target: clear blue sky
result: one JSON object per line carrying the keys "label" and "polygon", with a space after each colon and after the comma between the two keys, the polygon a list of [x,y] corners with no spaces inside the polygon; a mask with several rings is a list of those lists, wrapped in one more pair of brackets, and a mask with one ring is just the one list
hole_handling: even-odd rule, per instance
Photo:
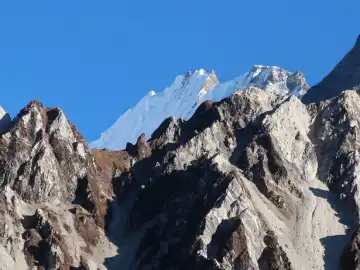
{"label": "clear blue sky", "polygon": [[60,106],[87,138],[92,141],[127,109],[133,105],[150,90],[160,91],[172,82],[176,75],[198,68],[214,69],[222,82],[248,71],[253,64],[278,65],[291,71],[300,70],[304,72],[310,84],[314,84],[327,74],[352,46],[360,32],[359,19],[360,1],[309,0],[297,1],[273,0],[242,1],[236,0],[181,0],[144,1],[106,0],[54,0],[18,1],[0,1],[0,103],[13,116],[32,99],[38,99],[46,106]]}

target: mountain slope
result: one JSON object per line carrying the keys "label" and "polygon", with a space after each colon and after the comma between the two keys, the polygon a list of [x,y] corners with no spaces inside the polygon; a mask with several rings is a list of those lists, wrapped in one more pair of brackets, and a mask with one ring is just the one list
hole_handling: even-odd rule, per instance
{"label": "mountain slope", "polygon": [[7,120],[7,128],[2,131],[0,138],[0,203],[1,207],[0,216],[0,269],[8,270],[15,269],[84,269],[85,265],[90,265],[92,269],[106,269],[101,265],[105,257],[114,256],[116,252],[115,245],[108,240],[104,232],[104,217],[106,213],[107,199],[112,198],[109,189],[112,179],[100,171],[86,142],[76,129],[66,118],[65,114],[58,108],[45,108],[37,101],[33,101],[26,106],[13,121]]}
{"label": "mountain slope", "polygon": [[360,98],[355,91],[345,91],[338,97],[315,104],[305,105],[295,96],[290,97],[257,88],[239,91],[219,102],[203,102],[188,121],[172,118],[166,119],[155,131],[148,142],[141,135],[135,145],[129,144],[125,151],[89,150],[85,141],[59,108],[45,108],[38,102],[30,102],[0,136],[0,265],[3,270],[22,269],[52,270],[91,269],[141,269],[241,269],[268,270],[339,269],[357,270],[359,229],[351,233],[359,222],[359,178]]}
{"label": "mountain slope", "polygon": [[340,258],[351,237],[349,233],[359,221],[357,213],[360,203],[357,193],[358,180],[354,173],[358,171],[358,138],[360,115],[359,107],[360,97],[353,91],[344,92],[341,96],[317,105],[313,104],[306,106],[296,97],[289,98],[259,89],[253,89],[238,92],[218,103],[205,102],[187,122],[171,118],[166,120],[155,132],[148,142],[140,138],[136,145],[128,148],[129,154],[133,156],[132,166],[113,182],[117,201],[113,216],[127,217],[113,222],[113,226],[119,248],[119,255],[106,262],[110,270],[121,264],[126,269],[312,269],[340,270]]}
{"label": "mountain slope", "polygon": [[115,124],[102,134],[100,138],[96,141],[91,143],[90,146],[95,148],[122,149],[126,147],[127,142],[134,143],[141,133],[145,133],[146,139],[150,138],[151,134],[160,124],[164,119],[171,116],[187,120],[192,116],[196,109],[203,101],[208,100],[218,101],[230,95],[237,90],[248,88],[252,86],[276,93],[281,94],[292,94],[297,96],[301,96],[306,93],[308,86],[303,76],[300,72],[291,73],[277,67],[259,66],[254,66],[251,71],[236,79],[225,83],[220,84],[214,72],[208,73],[202,70],[187,73],[176,78],[173,84],[162,92],[157,94],[153,91],[149,92],[135,107],[129,110],[117,120]]}
{"label": "mountain slope", "polygon": [[[243,269],[260,270],[356,270],[360,268],[360,95],[354,90],[343,91],[333,98],[305,105],[296,95],[287,96],[281,91],[264,91],[264,87],[251,87],[234,93],[218,102],[206,101],[199,105],[193,115],[187,120],[171,117],[165,119],[156,129],[148,141],[143,133],[134,144],[129,143],[124,151],[90,149],[82,136],[60,108],[46,108],[37,101],[30,102],[14,120],[8,119],[5,110],[0,112],[6,122],[0,134],[0,269],[60,270],[113,270],[182,269],[231,270]],[[267,77],[263,84],[273,87],[275,82]],[[185,113],[185,107],[177,107]],[[205,95],[211,95],[211,88]]]}
{"label": "mountain slope", "polygon": [[360,36],[359,36],[354,46],[350,51],[332,71],[318,84],[314,86],[305,94],[303,98],[303,102],[308,104],[313,102],[317,102],[337,96],[344,90],[352,90],[354,89],[358,91],[360,90]]}

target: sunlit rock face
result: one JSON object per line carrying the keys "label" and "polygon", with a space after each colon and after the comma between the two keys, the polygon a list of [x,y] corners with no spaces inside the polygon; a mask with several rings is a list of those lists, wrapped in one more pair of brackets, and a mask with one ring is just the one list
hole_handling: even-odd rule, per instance
{"label": "sunlit rock face", "polygon": [[[194,106],[187,118],[169,117],[160,121],[151,134],[141,133],[122,150],[90,149],[84,139],[59,108],[47,108],[36,101],[29,103],[13,120],[4,112],[0,111],[3,123],[0,138],[0,269],[18,269],[131,269],[256,269],[260,270],[321,269],[359,269],[359,175],[360,99],[356,89],[341,91],[327,99],[320,98],[317,102],[308,104],[300,99],[308,87],[301,73],[290,73],[274,67],[255,66],[242,80],[247,80],[247,86],[237,91],[222,88],[223,92],[215,92],[218,82],[214,74],[198,70],[198,76],[207,76],[207,82],[201,81],[201,86],[209,99]],[[197,72],[190,72],[182,80],[189,81]],[[228,95],[219,99],[228,90]],[[177,95],[183,97],[181,90]]]}
{"label": "sunlit rock face", "polygon": [[[114,245],[110,243],[104,233],[105,217],[107,209],[107,202],[111,197],[111,177],[101,171],[95,160],[84,139],[67,119],[64,113],[58,108],[45,108],[37,101],[33,101],[26,106],[13,121],[9,120],[3,130],[0,139],[0,184],[1,188],[0,197],[1,206],[0,219],[1,232],[0,237],[0,264],[3,269],[77,269],[77,267],[91,267],[87,269],[106,269],[101,263],[106,256],[112,256],[116,254]],[[106,249],[99,246],[106,243]],[[99,253],[93,257],[94,252]]]}
{"label": "sunlit rock face", "polygon": [[[188,121],[181,121],[171,118],[164,121],[147,142],[140,139],[136,145],[129,145],[128,149],[150,149],[146,155],[138,155],[143,151],[132,151],[132,167],[115,179],[117,200],[117,215],[127,218],[115,221],[119,241],[129,248],[108,262],[109,268],[119,264],[125,265],[127,269],[185,269],[305,269],[339,269],[342,255],[350,240],[349,232],[357,221],[358,201],[356,189],[357,123],[359,119],[358,106],[360,100],[356,91],[345,91],[339,97],[316,104],[305,105],[296,97],[288,97],[254,88],[243,91],[239,91],[223,101],[203,103]],[[340,158],[342,153],[350,159]],[[337,256],[328,256],[329,252]]]}

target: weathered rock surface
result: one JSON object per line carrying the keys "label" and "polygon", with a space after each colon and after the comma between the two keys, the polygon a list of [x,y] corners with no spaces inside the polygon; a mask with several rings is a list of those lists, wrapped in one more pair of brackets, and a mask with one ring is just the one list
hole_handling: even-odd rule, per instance
{"label": "weathered rock surface", "polygon": [[100,269],[105,256],[115,255],[115,247],[104,234],[105,217],[109,200],[112,194],[111,183],[112,177],[108,175],[96,164],[93,154],[88,148],[87,143],[72,124],[67,120],[63,112],[58,108],[45,108],[38,101],[33,101],[24,108],[14,120],[8,123],[8,127],[3,130],[0,139],[0,184],[1,188],[0,199],[1,203],[0,224],[1,228],[0,241],[0,269],[75,269],[89,265],[94,265],[88,269]]}
{"label": "weathered rock surface", "polygon": [[[347,90],[329,99],[306,105],[294,96],[288,96],[254,87],[250,87],[218,102],[206,101],[199,106],[193,116],[187,121],[171,117],[166,119],[154,132],[148,141],[143,133],[134,144],[129,143],[123,151],[92,150],[59,108],[45,108],[36,100],[27,105],[14,120],[9,119],[0,136],[0,269],[91,269],[192,269],[301,270],[305,269],[350,270],[360,269],[359,188],[360,98],[356,90]],[[292,83],[296,85],[303,75],[295,75]]]}
{"label": "weathered rock surface", "polygon": [[47,109],[37,102],[30,103],[19,115],[1,138],[0,158],[1,162],[2,204],[0,245],[1,259],[5,269],[118,269],[119,264],[124,269],[339,269],[341,263],[347,269],[352,265],[357,266],[357,249],[355,244],[358,234],[354,234],[351,241],[351,231],[358,221],[357,163],[358,149],[357,135],[360,112],[360,99],[356,91],[345,91],[338,97],[317,104],[305,105],[296,97],[288,97],[254,88],[240,91],[220,102],[207,101],[200,106],[189,122],[169,117],[163,122],[147,142],[142,134],[135,145],[129,144],[124,151],[89,150],[84,140],[60,109]]}
{"label": "weathered rock surface", "polygon": [[[229,98],[217,103],[205,102],[189,121],[185,122],[170,118],[163,123],[147,143],[140,138],[134,149],[143,149],[147,151],[133,151],[133,157],[137,153],[147,153],[138,156],[129,171],[123,172],[113,183],[122,188],[117,189],[118,212],[113,212],[125,218],[117,221],[119,255],[109,260],[107,265],[110,269],[120,264],[128,269],[340,269],[340,257],[350,238],[349,230],[356,222],[357,201],[355,189],[342,189],[344,182],[335,184],[333,167],[340,166],[336,152],[348,154],[357,144],[349,132],[354,126],[357,108],[354,104],[360,101],[356,91],[346,91],[341,96],[317,105],[304,106],[296,97],[283,97],[257,89],[238,92]],[[356,170],[356,162],[340,161],[351,171]],[[340,177],[352,187],[357,183],[349,173],[349,179]],[[324,157],[324,148],[333,150]],[[323,112],[330,112],[331,118],[327,118]],[[129,247],[121,253],[121,246]],[[335,123],[332,118],[342,120]],[[324,140],[325,133],[330,139]],[[347,213],[344,209],[353,209]],[[342,138],[340,143],[336,137]]]}

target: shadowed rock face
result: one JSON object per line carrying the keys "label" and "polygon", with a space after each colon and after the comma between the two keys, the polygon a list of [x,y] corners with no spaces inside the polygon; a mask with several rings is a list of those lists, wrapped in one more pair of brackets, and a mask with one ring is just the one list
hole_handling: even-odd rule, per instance
{"label": "shadowed rock face", "polygon": [[[1,263],[10,266],[6,269],[23,269],[28,265],[36,269],[118,269],[119,264],[125,269],[295,269],[338,269],[339,264],[356,265],[357,251],[347,245],[351,240],[350,230],[357,221],[358,203],[357,187],[360,99],[356,91],[346,91],[334,99],[306,106],[298,98],[281,96],[253,88],[245,91],[240,91],[220,102],[204,102],[189,121],[170,118],[165,120],[147,142],[142,135],[135,145],[129,144],[124,151],[89,150],[84,140],[60,109],[47,109],[37,102],[32,102],[21,112],[7,132],[1,136],[0,157],[3,165],[0,174],[2,183],[0,221],[0,241]],[[349,257],[356,264],[349,264]]]}
{"label": "shadowed rock face", "polygon": [[353,48],[331,72],[328,76],[323,79],[320,83],[312,87],[304,96],[302,100],[308,104],[313,102],[317,102],[331,98],[339,95],[342,91],[347,90],[352,90],[354,89],[358,91],[360,90],[360,36],[359,36]]}
{"label": "shadowed rock face", "polygon": [[90,150],[86,142],[59,108],[45,108],[36,100],[27,105],[0,135],[0,264],[3,269],[97,269],[189,269],[290,270],[292,269],[359,270],[359,234],[360,110],[360,97],[356,91],[344,91],[330,99],[306,105],[297,98],[284,96],[254,88],[237,92],[220,102],[207,101],[200,105],[193,116],[187,121],[170,117],[159,126],[148,141],[141,135],[135,144],[129,144],[123,151]]}
{"label": "shadowed rock face", "polygon": [[[357,181],[352,172],[357,170],[357,136],[360,98],[355,91],[348,91],[333,99],[319,104],[306,106],[298,99],[282,97],[256,89],[239,92],[218,103],[208,102],[200,106],[192,118],[186,122],[170,118],[164,121],[148,142],[138,139],[138,146],[133,146],[133,166],[114,180],[119,210],[113,212],[126,218],[115,222],[115,228],[121,232],[117,236],[119,255],[107,260],[105,264],[110,270],[121,264],[127,269],[227,269],[339,269],[341,255],[350,238],[349,231],[357,219],[358,201],[356,191]],[[140,146],[144,149],[152,149],[144,156],[135,156]],[[121,246],[129,247],[122,253]],[[346,160],[341,155],[350,156]]]}
{"label": "shadowed rock face", "polygon": [[[8,126],[0,137],[0,193],[1,209],[0,218],[3,231],[0,236],[0,265],[6,269],[27,269],[27,265],[33,269],[75,269],[89,265],[101,265],[101,256],[105,257],[105,254],[92,258],[98,244],[107,240],[103,230],[108,202],[111,197],[112,191],[111,182],[112,176],[96,164],[93,154],[88,148],[87,143],[72,124],[67,120],[64,113],[58,108],[45,108],[37,101],[31,101]],[[108,255],[112,255],[111,248],[108,248]]]}
{"label": "shadowed rock face", "polygon": [[12,122],[10,115],[1,107],[0,108],[0,133],[3,133],[7,131],[10,126],[11,126]]}

